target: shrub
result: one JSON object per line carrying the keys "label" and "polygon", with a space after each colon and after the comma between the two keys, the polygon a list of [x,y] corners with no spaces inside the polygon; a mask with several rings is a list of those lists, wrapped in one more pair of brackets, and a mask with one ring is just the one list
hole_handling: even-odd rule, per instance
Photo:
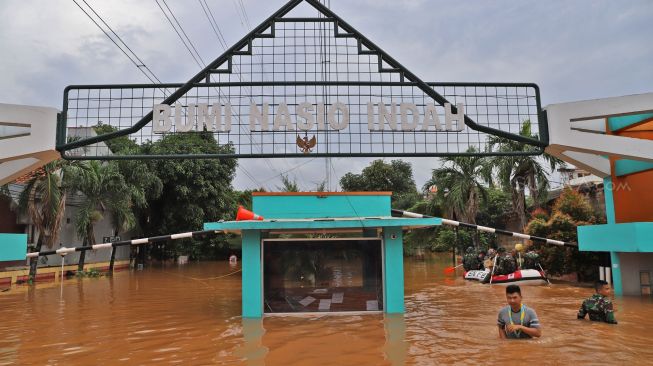
{"label": "shrub", "polygon": [[[532,219],[526,226],[526,234],[558,240],[573,242],[577,242],[577,227],[583,225],[590,225],[596,222],[592,207],[586,198],[570,188],[565,188],[554,204],[551,216],[545,215],[545,212],[533,212]],[[597,275],[596,268],[599,264],[599,254],[594,252],[581,252],[575,248],[563,247],[535,242],[532,247],[540,254],[541,264],[548,272],[554,275],[561,275],[576,272],[580,280],[587,281],[595,280]]]}
{"label": "shrub", "polygon": [[76,272],[76,276],[81,278],[85,277],[96,278],[101,276],[102,275],[96,268],[92,268],[90,269]]}

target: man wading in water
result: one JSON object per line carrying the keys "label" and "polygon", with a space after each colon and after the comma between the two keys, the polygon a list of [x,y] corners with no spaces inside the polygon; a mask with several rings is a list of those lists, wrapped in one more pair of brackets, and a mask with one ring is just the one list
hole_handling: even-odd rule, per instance
{"label": "man wading in water", "polygon": [[595,285],[595,294],[583,302],[577,316],[578,319],[584,319],[588,313],[591,321],[601,321],[612,324],[617,324],[614,314],[613,304],[608,297],[610,294],[611,289],[609,285],[606,281],[597,281]]}
{"label": "man wading in water", "polygon": [[516,285],[509,285],[506,289],[506,297],[508,305],[500,310],[498,316],[498,328],[500,339],[514,339],[540,337],[542,333],[540,327],[539,320],[536,313],[533,309],[529,308],[522,304],[522,300],[520,287]]}

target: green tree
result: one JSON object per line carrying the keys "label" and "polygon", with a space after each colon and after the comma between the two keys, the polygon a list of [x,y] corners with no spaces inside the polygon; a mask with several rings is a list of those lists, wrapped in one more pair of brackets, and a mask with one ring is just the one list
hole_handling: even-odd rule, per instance
{"label": "green tree", "polygon": [[[567,186],[563,191],[560,196],[555,202],[550,216],[541,210],[536,210],[531,220],[526,227],[527,234],[559,240],[577,242],[577,227],[581,225],[591,225],[596,223],[596,219],[593,214],[593,209],[586,198]],[[596,276],[596,268],[599,264],[599,254],[594,252],[581,252],[577,248],[563,247],[535,242],[532,247],[540,253],[542,265],[552,274],[559,275],[576,272],[580,280],[594,280]]]}
{"label": "green tree", "polygon": [[[233,219],[236,205],[232,184],[238,160],[231,158],[221,159],[199,159],[157,160],[151,162],[151,169],[162,182],[162,195],[158,198],[150,201],[149,215],[141,218],[141,225],[147,235],[160,235],[171,233],[201,230],[204,222]],[[150,150],[157,154],[233,154],[233,147],[229,145],[219,145],[211,132],[189,132],[181,134],[169,134],[145,147],[146,151]],[[164,248],[152,247],[152,255],[162,258],[184,254],[190,255],[192,259],[214,258],[222,253],[227,246],[227,242],[221,238],[189,239],[171,241]]]}
{"label": "green tree", "polygon": [[[528,190],[534,206],[538,208],[546,197],[549,186],[548,175],[545,166],[546,163],[552,172],[563,161],[548,154],[543,154],[541,157],[537,155],[509,155],[492,157],[491,162],[495,168],[500,185],[511,194],[513,211],[518,217],[521,228],[526,227],[527,213],[526,190]],[[536,154],[539,148],[502,137],[492,136],[488,138],[489,150],[496,153],[509,152],[519,152]],[[520,135],[537,139],[537,134],[533,134],[530,120],[525,120],[521,126]]]}
{"label": "green tree", "polygon": [[[31,178],[27,180],[23,189],[19,197],[19,212],[28,215],[37,232],[36,244],[34,251],[39,252],[44,244],[48,247],[52,247],[57,242],[60,231],[61,222],[64,215],[64,210],[66,199],[66,193],[62,186],[62,167],[67,163],[62,160],[56,160],[45,165],[41,168],[31,174]],[[37,268],[38,258],[30,258],[30,265],[29,276],[30,280],[34,280]]]}
{"label": "green tree", "polygon": [[511,199],[510,195],[502,190],[494,188],[489,188],[487,191],[487,200],[481,202],[480,208],[476,218],[476,222],[481,225],[497,228],[505,228],[507,220],[511,213]]}
{"label": "green tree", "polygon": [[374,161],[359,174],[355,174],[350,172],[341,177],[340,181],[340,185],[343,191],[388,191],[393,193],[393,207],[401,209],[406,209],[416,203],[420,197],[415,184],[411,164],[400,160],[392,160],[389,164],[380,159]]}
{"label": "green tree", "polygon": [[477,238],[475,232],[463,229],[458,229],[458,233],[456,235],[456,229],[446,226],[441,226],[436,229],[434,237],[430,242],[430,250],[437,252],[444,252],[451,251],[454,246],[459,253],[463,253],[467,247],[475,245],[475,240],[479,240],[478,249],[487,250],[490,246],[493,239],[490,233],[481,233]]}
{"label": "green tree", "polygon": [[[77,236],[81,238],[84,246],[91,246],[95,244],[95,224],[102,220],[105,212],[110,212],[112,220],[112,225],[116,231],[123,231],[131,229],[135,224],[135,217],[132,210],[133,187],[128,185],[119,170],[117,165],[113,163],[101,163],[97,161],[91,161],[83,166],[68,166],[64,170],[67,181],[66,188],[70,194],[82,195],[83,199],[75,218],[75,229]],[[78,266],[78,271],[83,271],[86,251],[81,251]]]}
{"label": "green tree", "polygon": [[[104,142],[114,155],[130,155],[137,154],[140,150],[139,145],[133,140],[129,139],[127,135],[113,138]],[[93,128],[97,135],[103,135],[114,132],[118,131],[118,128],[107,124],[103,124],[100,120]]]}
{"label": "green tree", "polygon": [[326,190],[326,180],[325,180],[323,181],[322,181],[316,185],[316,192],[325,192]]}
{"label": "green tree", "polygon": [[234,210],[238,206],[242,206],[247,209],[251,211],[253,210],[252,203],[252,192],[265,192],[265,189],[259,187],[259,189],[240,191],[233,191],[233,200],[235,204]]}
{"label": "green tree", "polygon": [[299,192],[300,190],[296,181],[296,180],[289,178],[289,176],[281,174],[281,178],[282,182],[282,186],[280,187],[276,187],[282,192]]}
{"label": "green tree", "polygon": [[[125,181],[130,187],[131,198],[134,205],[133,209],[137,217],[145,216],[149,216],[149,207],[148,202],[159,198],[162,192],[163,184],[152,168],[152,163],[141,160],[119,160],[114,162],[118,167],[119,172],[123,175]],[[126,136],[122,136],[105,141],[107,146],[111,149],[112,153],[118,155],[131,155],[143,153],[143,150],[149,148],[151,144],[147,144],[142,147]],[[94,127],[95,131],[100,135],[117,131],[115,127],[101,123]],[[138,230],[141,234],[143,230]]]}
{"label": "green tree", "polygon": [[[424,186],[424,190],[433,185],[438,186],[437,196],[445,210],[445,215],[454,219],[475,224],[481,201],[486,199],[486,188],[484,183],[490,180],[490,168],[485,157],[471,155],[466,156],[457,156],[441,158],[442,167],[433,170],[431,179]],[[477,152],[473,147],[466,151],[472,153]]]}
{"label": "green tree", "polygon": [[[426,227],[428,228],[411,229],[404,237],[404,251],[406,255],[412,255],[417,248],[428,248],[432,250],[436,245],[435,239],[439,229],[439,227]],[[407,209],[410,212],[428,215],[438,217],[442,217],[442,211],[440,203],[434,196],[429,199],[423,199],[415,203]]]}

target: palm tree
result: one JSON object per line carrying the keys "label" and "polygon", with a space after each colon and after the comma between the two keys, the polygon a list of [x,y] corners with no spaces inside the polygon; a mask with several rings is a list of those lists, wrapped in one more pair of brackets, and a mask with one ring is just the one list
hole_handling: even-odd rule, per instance
{"label": "palm tree", "polygon": [[[102,220],[105,212],[111,213],[113,226],[116,231],[123,231],[133,228],[136,222],[132,207],[133,188],[126,183],[116,164],[103,164],[96,161],[90,161],[84,169],[75,167],[67,170],[70,183],[67,187],[68,191],[83,195],[84,199],[77,213],[75,227],[77,236],[82,238],[83,246],[91,246],[95,244],[95,238],[94,227],[96,223]],[[85,260],[85,251],[81,251],[77,270],[82,272]]]}
{"label": "palm tree", "polygon": [[[563,161],[548,154],[544,154],[540,157],[535,155],[513,155],[492,157],[491,162],[497,172],[499,183],[503,188],[510,191],[512,199],[512,209],[518,217],[521,229],[525,227],[527,222],[526,207],[526,190],[527,188],[535,207],[539,207],[545,198],[549,187],[549,181],[544,164],[548,163],[551,172]],[[493,152],[512,152],[537,153],[537,147],[518,142],[503,137],[493,136],[488,139],[489,150]],[[537,134],[532,133],[530,120],[525,120],[521,127],[520,135],[537,139]]]}
{"label": "palm tree", "polygon": [[[484,157],[470,155],[468,156],[456,156],[441,158],[443,166],[433,170],[431,179],[424,184],[425,190],[434,185],[439,188],[435,198],[441,202],[446,215],[454,219],[475,224],[475,219],[478,212],[481,199],[486,199],[486,188],[484,184],[490,181],[491,169]],[[473,153],[477,151],[471,146],[466,153]]]}
{"label": "palm tree", "polygon": [[[23,214],[27,214],[35,228],[37,235],[36,244],[34,251],[39,252],[44,244],[48,247],[52,247],[58,240],[61,222],[64,215],[64,210],[66,198],[66,193],[62,186],[62,168],[66,163],[62,160],[57,160],[47,164],[30,174],[25,182],[25,186],[19,197],[19,212]],[[38,261],[38,258],[30,258],[30,264],[29,277],[32,282],[35,279]]]}

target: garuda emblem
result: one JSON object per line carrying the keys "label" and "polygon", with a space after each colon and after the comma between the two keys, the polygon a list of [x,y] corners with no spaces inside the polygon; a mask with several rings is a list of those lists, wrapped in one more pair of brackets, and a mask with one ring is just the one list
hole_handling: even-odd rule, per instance
{"label": "garuda emblem", "polygon": [[316,145],[317,141],[316,142],[316,137],[314,136],[309,140],[307,136],[301,138],[298,134],[296,142],[297,145],[301,150],[304,154],[309,154]]}

